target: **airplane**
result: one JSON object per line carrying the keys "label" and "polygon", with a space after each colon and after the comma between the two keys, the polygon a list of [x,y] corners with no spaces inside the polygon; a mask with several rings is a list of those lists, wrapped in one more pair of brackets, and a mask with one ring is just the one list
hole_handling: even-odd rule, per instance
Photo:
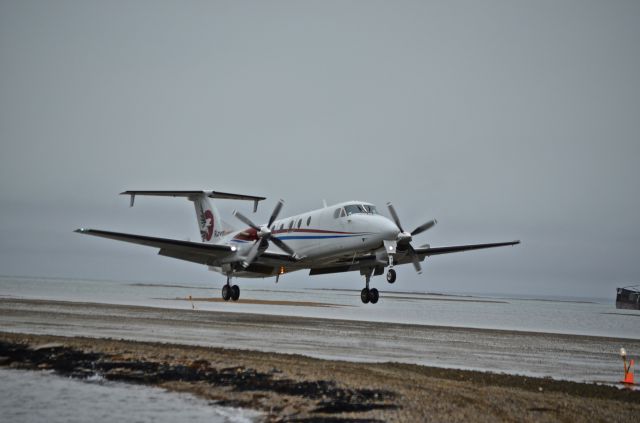
{"label": "airplane", "polygon": [[232,278],[257,278],[276,277],[276,284],[282,274],[308,269],[309,276],[354,271],[359,271],[365,279],[365,286],[361,292],[361,302],[375,304],[379,301],[379,290],[370,287],[371,276],[382,275],[387,266],[386,281],[392,285],[396,280],[395,266],[411,263],[419,275],[422,271],[421,263],[426,257],[471,250],[518,245],[520,241],[438,247],[432,247],[427,244],[415,248],[412,244],[413,238],[433,227],[438,222],[431,220],[418,226],[410,232],[404,230],[393,204],[386,203],[391,219],[380,214],[374,204],[362,201],[350,201],[328,206],[324,203],[322,208],[284,218],[278,218],[284,204],[283,199],[277,202],[266,224],[258,225],[236,209],[232,214],[248,227],[237,231],[222,221],[218,210],[209,199],[253,201],[253,213],[257,211],[258,203],[266,197],[203,190],[187,191],[137,191],[119,193],[130,196],[130,207],[134,206],[135,196],[181,197],[193,202],[202,242],[196,242],[82,228],[74,232],[158,248],[160,255],[205,265],[211,270],[226,275],[226,283],[222,288],[222,299],[236,301],[240,298],[240,288],[232,282]]}

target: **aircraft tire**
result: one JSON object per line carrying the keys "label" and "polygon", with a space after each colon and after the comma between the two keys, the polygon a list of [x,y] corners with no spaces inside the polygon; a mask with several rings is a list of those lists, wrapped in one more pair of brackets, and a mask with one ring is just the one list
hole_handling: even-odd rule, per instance
{"label": "aircraft tire", "polygon": [[367,304],[369,301],[369,289],[365,288],[363,288],[361,292],[361,301],[365,304]]}
{"label": "aircraft tire", "polygon": [[225,301],[229,301],[229,298],[230,300],[232,294],[231,289],[229,285],[224,285],[222,289],[222,297],[224,300]]}
{"label": "aircraft tire", "polygon": [[240,296],[240,289],[237,285],[233,285],[231,288],[231,299],[234,301],[238,301],[238,300]]}
{"label": "aircraft tire", "polygon": [[387,273],[386,278],[388,283],[393,284],[396,280],[396,271],[393,269],[389,269]]}
{"label": "aircraft tire", "polygon": [[368,295],[368,299],[371,304],[375,304],[378,302],[379,298],[379,293],[377,289],[376,288],[372,288],[371,290],[370,288]]}

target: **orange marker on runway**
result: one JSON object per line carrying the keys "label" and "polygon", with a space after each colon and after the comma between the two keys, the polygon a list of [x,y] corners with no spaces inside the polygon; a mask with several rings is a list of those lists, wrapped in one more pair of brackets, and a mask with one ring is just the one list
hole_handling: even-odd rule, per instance
{"label": "orange marker on runway", "polygon": [[629,364],[627,366],[627,362],[626,355],[627,357],[626,350],[623,348],[620,349],[620,354],[623,360],[624,366],[624,380],[620,382],[626,385],[635,385],[634,378],[634,374],[632,368],[634,364],[634,360],[630,360]]}

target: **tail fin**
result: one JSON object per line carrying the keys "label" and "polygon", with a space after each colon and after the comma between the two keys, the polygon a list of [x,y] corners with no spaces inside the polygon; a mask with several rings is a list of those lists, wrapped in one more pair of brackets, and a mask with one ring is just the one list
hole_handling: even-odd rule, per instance
{"label": "tail fin", "polygon": [[249,200],[254,202],[254,212],[256,211],[258,202],[266,198],[247,195],[226,193],[211,191],[125,191],[120,194],[132,196],[130,205],[133,206],[136,195],[185,197],[194,203],[198,225],[203,243],[215,243],[226,234],[223,222],[217,209],[209,200],[209,198],[215,198],[239,200]]}
{"label": "tail fin", "polygon": [[225,233],[222,226],[222,220],[217,209],[211,203],[208,199],[205,194],[201,194],[188,198],[195,203],[194,204],[198,225],[202,240],[202,242],[209,243],[215,243]]}

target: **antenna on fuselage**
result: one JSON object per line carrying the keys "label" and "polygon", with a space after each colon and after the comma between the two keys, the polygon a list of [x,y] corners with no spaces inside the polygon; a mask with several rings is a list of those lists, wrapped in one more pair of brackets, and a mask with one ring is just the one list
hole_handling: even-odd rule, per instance
{"label": "antenna on fuselage", "polygon": [[323,207],[326,208],[328,207],[327,204],[326,200],[324,199],[322,200],[323,204]]}

